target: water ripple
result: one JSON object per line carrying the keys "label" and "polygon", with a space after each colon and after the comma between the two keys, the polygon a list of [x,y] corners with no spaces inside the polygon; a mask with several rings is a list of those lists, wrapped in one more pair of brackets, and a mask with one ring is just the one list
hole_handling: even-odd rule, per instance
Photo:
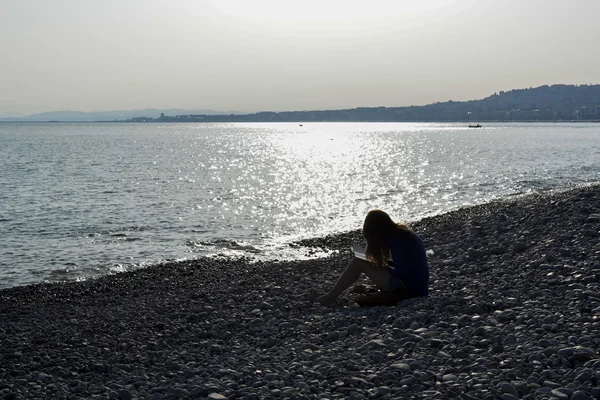
{"label": "water ripple", "polygon": [[130,269],[166,259],[178,259],[213,254],[231,254],[280,259],[305,257],[307,252],[288,247],[291,241],[359,228],[366,212],[375,207],[386,209],[396,219],[408,221],[513,194],[595,181],[600,177],[600,127],[596,124],[490,124],[480,130],[470,130],[459,124],[410,124],[346,123],[287,124],[0,124],[0,237],[4,240],[0,256],[0,287],[50,280],[79,279]]}

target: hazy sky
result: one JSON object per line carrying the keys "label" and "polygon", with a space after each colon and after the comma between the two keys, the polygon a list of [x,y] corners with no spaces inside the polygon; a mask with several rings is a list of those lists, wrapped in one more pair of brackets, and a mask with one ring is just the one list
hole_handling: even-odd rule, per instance
{"label": "hazy sky", "polygon": [[556,83],[600,83],[600,0],[359,0],[0,0],[0,115],[61,110],[98,111],[118,109],[165,108],[210,109],[225,111],[293,110],[348,108],[363,106],[392,106],[419,105],[439,101],[483,98],[497,91]]}

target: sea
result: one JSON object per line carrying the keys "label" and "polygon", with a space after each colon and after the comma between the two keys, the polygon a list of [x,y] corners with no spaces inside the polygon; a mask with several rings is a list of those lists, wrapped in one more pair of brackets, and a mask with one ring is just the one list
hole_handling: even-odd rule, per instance
{"label": "sea", "polygon": [[422,218],[509,196],[600,182],[600,123],[486,123],[478,130],[461,123],[0,123],[0,288],[47,282],[89,279],[163,262],[204,257],[243,256],[255,260],[289,260],[323,256],[292,245],[300,240],[359,229],[368,210],[380,207],[398,221],[413,222]]}

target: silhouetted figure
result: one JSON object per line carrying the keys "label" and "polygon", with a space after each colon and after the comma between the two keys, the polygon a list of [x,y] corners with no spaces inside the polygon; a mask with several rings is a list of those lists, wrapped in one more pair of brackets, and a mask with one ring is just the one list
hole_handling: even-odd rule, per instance
{"label": "silhouetted figure", "polygon": [[[317,297],[313,295],[313,300],[324,305],[330,305],[335,303],[340,294],[356,282],[363,273],[369,277],[379,290],[378,294],[393,294],[391,304],[403,299],[428,296],[428,290],[429,272],[425,248],[420,237],[405,225],[394,222],[386,212],[377,209],[369,212],[366,216],[363,227],[363,234],[367,243],[365,253],[367,260],[355,257],[350,262],[333,287],[327,294]],[[364,304],[378,304],[376,300],[369,302],[368,295],[357,297],[357,302],[361,305],[361,297]]]}

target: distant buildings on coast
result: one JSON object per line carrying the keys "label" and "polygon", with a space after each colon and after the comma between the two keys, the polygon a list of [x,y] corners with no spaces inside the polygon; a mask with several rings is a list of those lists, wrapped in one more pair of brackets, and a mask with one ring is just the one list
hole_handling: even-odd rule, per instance
{"label": "distant buildings on coast", "polygon": [[535,88],[501,91],[481,100],[461,101],[463,102],[450,101],[422,106],[396,107],[362,107],[353,109],[275,112],[262,112],[250,114],[238,114],[220,115],[200,114],[167,116],[162,113],[159,118],[137,117],[122,122],[295,122],[299,121],[308,122],[441,122],[502,121],[598,121],[600,117],[600,85],[547,85]]}
{"label": "distant buildings on coast", "polygon": [[600,106],[595,106],[587,107],[585,106],[580,108],[579,112],[577,114],[578,119],[588,119],[592,118],[595,119],[599,117],[600,116],[599,111],[600,110]]}

